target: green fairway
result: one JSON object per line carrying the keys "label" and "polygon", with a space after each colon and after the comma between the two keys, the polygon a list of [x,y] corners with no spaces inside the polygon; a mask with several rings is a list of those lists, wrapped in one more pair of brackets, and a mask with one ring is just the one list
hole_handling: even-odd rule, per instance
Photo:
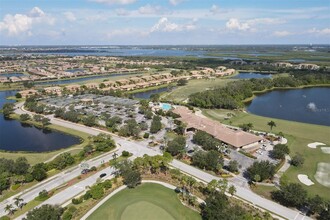
{"label": "green fairway", "polygon": [[184,220],[184,219],[188,220],[201,219],[200,215],[196,212],[184,206],[179,200],[176,193],[172,190],[158,184],[149,183],[145,183],[134,189],[126,189],[116,194],[99,207],[99,208],[86,219],[91,220],[107,219],[116,220],[141,220],[139,219],[148,220]]}
{"label": "green fairway", "polygon": [[225,86],[228,82],[236,80],[235,79],[225,78],[216,78],[214,79],[199,79],[189,80],[187,85],[179,87],[178,87],[171,92],[165,94],[161,97],[165,100],[170,100],[178,102],[182,102],[186,100],[189,96],[190,95],[197,92],[201,92],[216,87]]}
{"label": "green fairway", "polygon": [[[317,168],[319,162],[329,163],[330,159],[328,154],[323,153],[320,147],[314,149],[306,147],[309,143],[318,142],[326,143],[330,147],[330,141],[329,137],[330,131],[330,126],[325,126],[309,124],[264,117],[238,111],[233,111],[220,109],[218,110],[203,110],[203,114],[211,118],[226,124],[230,124],[237,126],[244,123],[252,123],[254,127],[252,129],[270,132],[270,128],[267,124],[269,121],[273,120],[277,125],[271,132],[276,133],[282,132],[289,142],[288,143],[291,152],[290,155],[292,156],[299,152],[305,159],[305,164],[301,167],[296,167],[292,166],[284,173],[289,182],[301,183],[300,182],[297,177],[300,174],[306,174],[315,184],[311,186],[301,185],[312,195],[318,194],[325,198],[330,199],[330,193],[323,193],[330,189],[318,183],[314,176],[316,174]],[[232,113],[236,115],[228,120],[223,119],[227,117],[227,113]]]}

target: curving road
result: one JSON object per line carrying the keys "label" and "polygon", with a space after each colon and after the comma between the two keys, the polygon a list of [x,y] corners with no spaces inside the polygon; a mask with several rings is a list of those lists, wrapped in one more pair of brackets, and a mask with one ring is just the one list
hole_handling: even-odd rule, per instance
{"label": "curving road", "polygon": [[[301,214],[296,210],[290,209],[272,201],[259,196],[244,186],[246,183],[238,178],[229,179],[229,183],[235,186],[237,190],[236,196],[258,207],[276,214],[285,219],[295,220],[312,219]],[[120,147],[119,152],[125,150],[131,152],[135,158],[145,154],[152,155],[162,154],[159,150],[153,149],[140,142],[135,141],[119,137],[109,132],[94,128],[84,126],[55,118],[51,116],[45,116],[50,118],[52,124],[54,124],[73,129],[92,135],[97,135],[100,133],[105,133],[111,135],[116,142]],[[21,196],[26,203],[32,200],[38,195],[38,193],[44,189],[51,190],[61,185],[65,182],[81,174],[78,166],[66,171],[36,185],[33,189],[25,193],[21,193]],[[207,183],[214,179],[219,179],[219,178],[205,172],[189,165],[183,163],[177,160],[173,160],[170,165],[198,179]],[[100,164],[102,160],[110,160],[112,157],[111,153],[102,155],[98,158],[88,161],[88,163],[98,165]],[[0,203],[0,216],[5,215],[4,206],[9,203],[13,203],[13,199],[19,195],[16,195]],[[33,114],[33,113],[25,111],[22,107],[23,103],[17,103],[15,113],[20,114],[26,113]],[[57,204],[62,204],[68,200],[63,198],[59,198],[54,202]],[[45,202],[53,201],[49,199]],[[93,177],[98,177],[97,174]],[[74,191],[73,187],[71,190]]]}

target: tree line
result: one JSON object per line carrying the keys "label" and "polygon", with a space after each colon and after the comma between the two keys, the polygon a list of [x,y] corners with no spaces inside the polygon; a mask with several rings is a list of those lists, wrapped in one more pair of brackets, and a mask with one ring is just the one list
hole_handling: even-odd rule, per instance
{"label": "tree line", "polygon": [[265,78],[261,79],[239,80],[241,81],[230,82],[224,87],[217,88],[201,92],[195,93],[189,96],[189,104],[197,107],[206,108],[214,108],[235,109],[240,108],[244,106],[244,100],[253,96],[253,92],[258,91],[263,91],[269,89],[275,88],[296,87],[307,85],[311,85],[330,84],[330,74],[326,73],[312,74],[296,74],[296,73],[289,76],[283,77],[278,77],[271,79],[267,79]]}

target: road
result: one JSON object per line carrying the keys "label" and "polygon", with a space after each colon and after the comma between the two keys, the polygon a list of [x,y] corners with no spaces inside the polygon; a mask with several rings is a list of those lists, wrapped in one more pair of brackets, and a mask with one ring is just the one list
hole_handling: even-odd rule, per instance
{"label": "road", "polygon": [[[310,219],[310,218],[301,214],[296,210],[290,209],[274,202],[261,197],[250,190],[241,186],[242,182],[238,178],[229,179],[229,183],[234,185],[237,189],[236,196],[237,196],[251,203],[256,206],[277,214],[285,218],[295,220]],[[143,156],[144,154],[153,155],[161,154],[160,150],[152,149],[136,141],[129,140],[112,134],[106,131],[77,124],[61,120],[53,117],[47,116],[51,119],[51,123],[83,132],[92,135],[97,135],[101,133],[111,134],[113,138],[120,147],[119,153],[124,150],[131,152],[136,157]],[[53,189],[64,183],[64,176],[69,179],[72,179],[80,174],[80,167],[76,167],[71,172],[60,175],[53,179],[44,181],[46,184],[41,184],[29,192],[22,194],[22,198],[27,202],[35,198],[41,190],[42,191],[47,185],[47,190]],[[183,163],[177,160],[173,160],[170,165],[205,182],[209,182],[213,179],[219,179],[219,178],[191,166]],[[4,202],[0,203],[0,216],[4,215],[4,206],[9,203],[12,203],[13,200],[16,196],[9,198],[7,203]],[[103,160],[109,160],[113,157],[109,153],[108,155],[102,156],[95,160],[96,164]],[[20,103],[15,106],[19,107],[15,111],[16,114],[30,113],[21,108],[23,103]],[[63,201],[58,203],[61,204],[66,201]],[[88,161],[92,163],[93,161]]]}

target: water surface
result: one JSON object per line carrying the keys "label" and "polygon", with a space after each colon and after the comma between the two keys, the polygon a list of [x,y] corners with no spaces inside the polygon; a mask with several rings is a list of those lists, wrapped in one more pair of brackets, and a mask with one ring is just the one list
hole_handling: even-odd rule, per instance
{"label": "water surface", "polygon": [[330,87],[319,87],[317,88],[306,88],[302,89],[282,90],[271,91],[271,92],[259,95],[248,105],[247,110],[252,113],[258,115],[268,117],[276,118],[293,121],[315,124],[330,126]]}
{"label": "water surface", "polygon": [[[62,148],[66,148],[73,145],[80,143],[80,139],[76,137],[60,132],[52,130],[46,129],[41,129],[31,125],[22,123],[18,121],[4,118],[3,114],[0,114],[0,150],[13,151],[45,152],[57,150]],[[6,100],[6,97],[15,95],[17,91],[0,91],[0,109],[7,102],[15,102],[12,100]]]}

